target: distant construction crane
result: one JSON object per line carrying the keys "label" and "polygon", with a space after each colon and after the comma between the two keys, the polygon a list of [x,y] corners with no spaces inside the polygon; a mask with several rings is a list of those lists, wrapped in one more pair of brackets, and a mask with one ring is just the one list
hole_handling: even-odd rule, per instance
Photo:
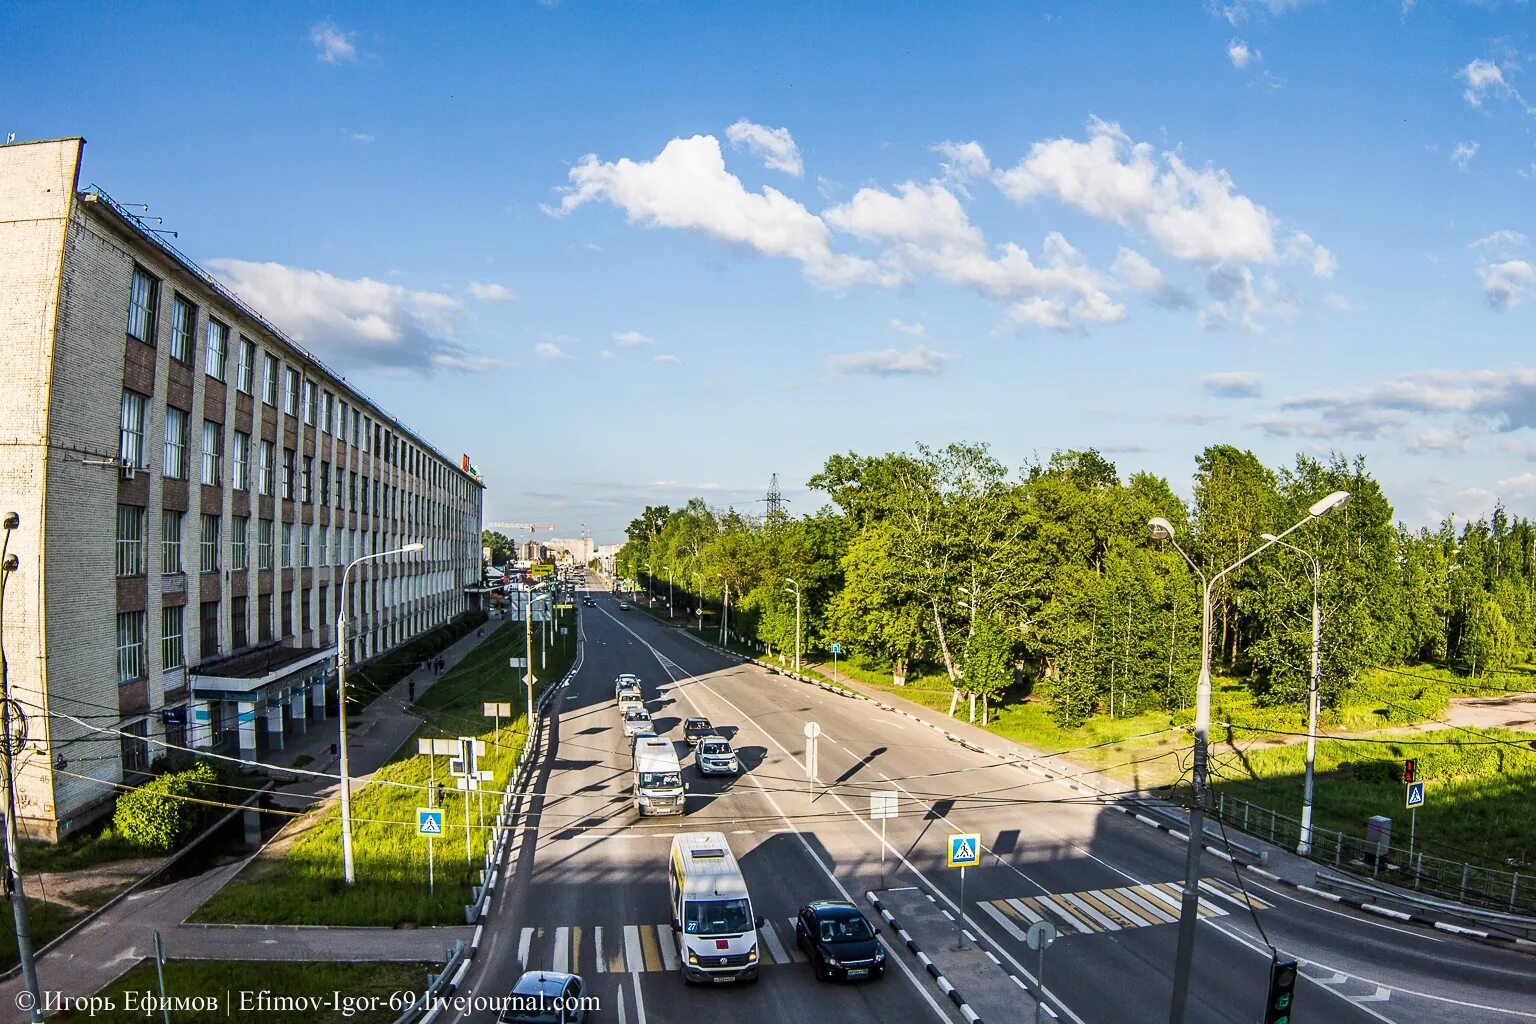
{"label": "distant construction crane", "polygon": [[514,522],[491,522],[484,525],[488,529],[527,530],[529,535],[529,541],[535,541],[537,530],[542,529],[551,530],[555,528],[555,524],[545,524]]}

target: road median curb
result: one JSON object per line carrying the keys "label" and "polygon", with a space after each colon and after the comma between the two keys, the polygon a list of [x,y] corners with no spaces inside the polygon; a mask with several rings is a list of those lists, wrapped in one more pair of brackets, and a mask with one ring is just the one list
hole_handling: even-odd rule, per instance
{"label": "road median curb", "polygon": [[930,976],[934,979],[937,986],[964,1016],[969,1024],[982,1024],[982,1020],[969,1005],[960,993],[948,980],[884,906],[874,892],[866,891],[866,898],[881,917],[892,929],[908,950]]}

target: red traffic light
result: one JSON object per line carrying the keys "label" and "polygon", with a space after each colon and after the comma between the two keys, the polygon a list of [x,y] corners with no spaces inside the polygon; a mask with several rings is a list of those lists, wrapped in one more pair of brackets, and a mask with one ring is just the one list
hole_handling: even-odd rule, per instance
{"label": "red traffic light", "polygon": [[1403,780],[1404,784],[1411,784],[1417,782],[1416,773],[1416,759],[1406,759],[1404,763]]}

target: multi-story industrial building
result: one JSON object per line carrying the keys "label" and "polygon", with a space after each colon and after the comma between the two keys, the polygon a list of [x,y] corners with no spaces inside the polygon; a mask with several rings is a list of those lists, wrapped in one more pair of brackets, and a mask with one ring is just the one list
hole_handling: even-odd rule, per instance
{"label": "multi-story industrial building", "polygon": [[[20,761],[18,819],[27,833],[57,839],[93,818],[164,749],[214,750],[254,757],[283,745],[285,736],[334,711],[338,603],[345,598],[352,664],[371,659],[466,610],[479,575],[483,481],[383,411],[101,192],[78,190],[83,139],[0,145],[0,344],[5,357],[0,403],[0,511],[20,514],[8,550],[20,557],[5,594],[3,636],[12,695],[26,716],[26,749]],[[356,558],[418,542],[424,551],[357,564],[341,593],[344,568]]]}

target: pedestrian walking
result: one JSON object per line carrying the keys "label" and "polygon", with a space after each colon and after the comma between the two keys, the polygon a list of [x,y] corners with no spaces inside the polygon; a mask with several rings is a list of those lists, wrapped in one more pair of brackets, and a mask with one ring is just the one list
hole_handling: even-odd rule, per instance
{"label": "pedestrian walking", "polygon": [[442,674],[445,669],[446,665],[445,657],[439,656],[437,659],[437,670],[439,674]]}
{"label": "pedestrian walking", "polygon": [[414,702],[415,692],[415,680],[413,678],[408,681],[408,697],[410,701]]}

